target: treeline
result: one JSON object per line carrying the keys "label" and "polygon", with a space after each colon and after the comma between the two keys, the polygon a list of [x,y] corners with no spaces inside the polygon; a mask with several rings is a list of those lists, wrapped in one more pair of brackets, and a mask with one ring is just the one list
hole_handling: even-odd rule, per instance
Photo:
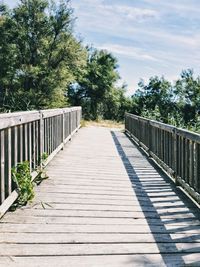
{"label": "treeline", "polygon": [[39,109],[63,106],[67,104],[66,93],[67,87],[79,77],[83,72],[85,65],[87,54],[80,41],[73,36],[73,22],[72,11],[69,7],[69,1],[62,2],[58,5],[49,2],[45,0],[21,0],[17,7],[10,11],[5,5],[1,5],[0,10],[0,95],[1,111],[11,110],[9,111]]}
{"label": "treeline", "polygon": [[138,85],[138,90],[130,97],[126,95],[126,85],[118,86],[120,80],[117,60],[113,55],[105,50],[99,50],[92,47],[84,46],[81,40],[76,37],[73,30],[73,26],[75,22],[69,0],[62,1],[58,4],[45,0],[21,0],[17,7],[11,10],[5,5],[0,5],[0,112],[53,108],[75,105],[82,105],[84,118],[95,120],[99,118],[119,121],[124,119],[124,113],[129,112],[179,126],[191,128],[197,131],[200,106],[200,77],[195,78],[191,70],[183,71],[179,79],[173,85],[163,77],[151,77],[146,85],[142,80]]}
{"label": "treeline", "polygon": [[53,108],[74,105],[82,105],[85,118],[92,119],[103,118],[121,120],[126,109],[123,105],[127,100],[125,96],[125,86],[117,87],[116,84],[120,78],[117,69],[117,61],[115,57],[106,51],[84,46],[82,42],[75,35],[73,31],[73,26],[74,22],[73,11],[70,7],[70,1],[62,1],[58,4],[45,0],[21,0],[17,7],[10,11],[6,5],[0,5],[0,112]]}
{"label": "treeline", "polygon": [[191,130],[198,131],[200,130],[200,78],[199,76],[195,78],[192,70],[184,70],[181,74],[179,79],[172,84],[163,77],[151,77],[146,85],[142,80],[139,84],[139,88],[132,97],[132,108],[131,112],[136,114],[180,127],[187,128]]}

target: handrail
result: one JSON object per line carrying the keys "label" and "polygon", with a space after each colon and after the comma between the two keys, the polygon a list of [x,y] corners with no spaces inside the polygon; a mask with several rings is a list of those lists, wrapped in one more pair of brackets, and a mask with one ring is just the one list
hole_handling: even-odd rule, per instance
{"label": "handrail", "polygon": [[128,113],[125,114],[125,130],[131,137],[138,144],[163,168],[174,178],[175,183],[185,189],[185,191],[199,203],[200,203],[200,135],[192,132],[169,125],[145,118]]}
{"label": "handrail", "polygon": [[54,109],[35,111],[18,112],[12,113],[0,114],[0,206],[0,218],[16,199],[18,195],[11,177],[11,173],[12,167],[16,166],[17,163],[29,160],[32,177],[36,175],[36,169],[40,163],[40,159],[45,151],[47,153],[48,157],[45,163],[47,164],[72,136],[77,131],[80,126],[81,114],[81,107],[74,107],[70,108]]}

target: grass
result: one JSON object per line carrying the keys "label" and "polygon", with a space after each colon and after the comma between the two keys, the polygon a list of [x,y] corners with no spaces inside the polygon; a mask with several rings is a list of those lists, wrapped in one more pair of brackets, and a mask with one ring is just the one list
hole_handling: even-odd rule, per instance
{"label": "grass", "polygon": [[113,121],[109,120],[102,120],[92,121],[82,120],[81,122],[81,126],[84,127],[91,127],[91,126],[95,127],[99,127],[114,128],[124,129],[124,123],[122,122]]}

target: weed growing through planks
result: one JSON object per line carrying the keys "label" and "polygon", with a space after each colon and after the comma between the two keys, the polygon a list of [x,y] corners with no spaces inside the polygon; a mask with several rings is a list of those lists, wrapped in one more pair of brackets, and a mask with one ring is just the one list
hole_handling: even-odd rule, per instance
{"label": "weed growing through planks", "polygon": [[41,201],[37,203],[36,203],[31,207],[34,207],[40,205],[41,205],[43,209],[47,209],[45,208],[48,207],[53,208],[53,206],[46,202]]}
{"label": "weed growing through planks", "polygon": [[12,169],[12,178],[14,182],[15,182],[17,186],[17,190],[19,195],[16,203],[15,203],[13,208],[14,208],[26,205],[28,201],[31,201],[34,197],[34,186],[32,182],[32,177],[30,171],[30,163],[27,161],[23,161],[25,162],[18,163],[16,167]]}
{"label": "weed growing through planks", "polygon": [[45,162],[48,157],[48,153],[43,153],[41,157],[39,165],[37,169],[37,175],[34,181],[32,181],[32,178],[30,168],[30,162],[26,161],[17,164],[16,167],[12,168],[12,178],[16,185],[17,189],[19,195],[16,202],[12,205],[11,210],[15,210],[18,207],[24,206],[25,205],[34,198],[34,183],[38,185],[44,180],[48,178],[47,174],[44,170]]}
{"label": "weed growing through planks", "polygon": [[45,161],[47,160],[48,156],[49,155],[45,152],[44,152],[41,157],[40,160],[39,165],[37,169],[38,174],[37,175],[36,179],[33,181],[38,185],[44,180],[49,178],[47,174],[44,169],[45,165]]}

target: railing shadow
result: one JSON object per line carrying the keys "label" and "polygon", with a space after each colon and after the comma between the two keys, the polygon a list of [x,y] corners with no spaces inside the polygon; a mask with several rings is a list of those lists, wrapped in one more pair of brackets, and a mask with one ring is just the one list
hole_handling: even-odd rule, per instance
{"label": "railing shadow", "polygon": [[[193,203],[190,199],[187,200],[182,192],[178,189],[174,185],[167,176],[161,173],[153,167],[146,168],[142,166],[142,156],[138,149],[137,155],[133,156],[133,151],[136,147],[123,133],[111,131],[112,136],[116,147],[132,185],[132,188],[137,198],[144,216],[153,236],[163,261],[166,266],[200,266],[200,258],[189,264],[185,262],[184,257],[190,257],[195,252],[200,252],[200,220],[199,222],[200,217],[198,208]],[[148,260],[148,255],[145,255],[137,264],[145,264]],[[190,243],[191,246],[182,247],[180,243]],[[162,194],[166,194],[166,204],[164,198],[160,201]],[[162,234],[166,234],[164,239],[162,242]],[[151,214],[154,213],[153,218],[157,220],[152,220]],[[172,200],[167,199],[170,196]],[[191,245],[195,243],[194,247]]]}

